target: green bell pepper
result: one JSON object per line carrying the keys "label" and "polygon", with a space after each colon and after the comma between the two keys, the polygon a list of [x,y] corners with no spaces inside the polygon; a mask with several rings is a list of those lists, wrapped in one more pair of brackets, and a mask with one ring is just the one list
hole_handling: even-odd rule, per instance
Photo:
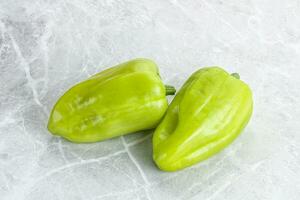
{"label": "green bell pepper", "polygon": [[166,171],[174,171],[185,168],[210,157],[223,149],[233,141],[241,132],[248,122],[252,113],[253,106],[252,93],[249,87],[239,79],[238,73],[230,74],[218,67],[207,67],[197,71],[188,79],[172,101],[162,121],[156,129],[153,138],[153,159],[159,168]]}
{"label": "green bell pepper", "polygon": [[48,124],[48,129],[52,134],[60,136],[74,142],[95,142],[142,130],[155,128],[162,118],[168,106],[166,95],[175,94],[175,88],[171,86],[164,86],[159,75],[158,69],[155,63],[147,59],[136,59],[105,70],[74,86],[65,93],[58,101],[55,105],[51,113]]}

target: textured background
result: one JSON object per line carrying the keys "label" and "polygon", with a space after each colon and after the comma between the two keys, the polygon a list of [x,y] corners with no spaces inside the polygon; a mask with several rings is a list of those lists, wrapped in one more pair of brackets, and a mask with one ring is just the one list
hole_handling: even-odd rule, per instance
{"label": "textured background", "polygon": [[[300,0],[179,0],[114,0],[0,0],[0,198],[4,200],[79,200],[128,199],[169,200],[186,199],[232,200],[279,199],[300,200],[300,121],[300,89]],[[223,66],[230,72],[239,72],[242,78],[252,87],[254,94],[255,110],[251,121],[240,137],[228,148],[216,156],[191,168],[176,173],[166,173],[158,170],[151,161],[151,132],[137,134],[93,144],[73,144],[59,138],[51,136],[46,129],[49,112],[57,99],[70,86],[105,68],[136,57],[145,57],[155,60],[160,67],[162,76],[166,83],[180,87],[186,78],[199,67],[215,65]]]}

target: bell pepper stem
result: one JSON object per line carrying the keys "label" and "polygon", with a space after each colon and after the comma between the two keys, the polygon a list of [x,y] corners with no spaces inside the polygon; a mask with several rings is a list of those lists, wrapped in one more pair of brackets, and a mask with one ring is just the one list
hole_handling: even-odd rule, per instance
{"label": "bell pepper stem", "polygon": [[232,73],[231,76],[236,77],[234,78],[240,79],[240,75],[237,73]]}
{"label": "bell pepper stem", "polygon": [[165,84],[166,94],[167,95],[174,95],[176,92],[176,90],[174,86],[166,85]]}

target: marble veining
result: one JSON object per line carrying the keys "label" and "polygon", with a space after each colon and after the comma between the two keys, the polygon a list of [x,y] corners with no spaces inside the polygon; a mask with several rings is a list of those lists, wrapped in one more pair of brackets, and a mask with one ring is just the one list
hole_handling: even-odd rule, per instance
{"label": "marble veining", "polygon": [[[300,122],[300,89],[300,0],[209,0],[151,0],[16,0],[0,0],[0,200],[106,200],[110,199],[131,200],[194,200],[198,199],[215,200],[248,200],[281,199],[298,200],[300,196]],[[234,143],[219,154],[193,167],[173,173],[162,172],[156,168],[152,161],[152,130],[91,144],[74,144],[60,138],[50,135],[46,128],[49,113],[57,99],[72,85],[106,68],[137,57],[145,57],[155,60],[166,83],[174,85],[179,88],[191,73],[201,67],[220,65],[230,72],[238,72],[243,80],[250,84],[254,94],[254,114],[246,129]]]}

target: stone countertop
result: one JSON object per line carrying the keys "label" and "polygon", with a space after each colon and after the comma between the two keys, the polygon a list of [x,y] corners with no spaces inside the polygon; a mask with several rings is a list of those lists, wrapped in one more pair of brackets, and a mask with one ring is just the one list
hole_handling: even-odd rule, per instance
{"label": "stone countertop", "polygon": [[[132,200],[138,199],[159,200],[186,200],[191,199],[228,200],[281,199],[298,200],[300,196],[300,102],[300,0],[281,1],[277,0],[179,0],[151,0],[62,0],[0,0],[0,186],[0,196],[2,200],[105,200],[109,199]],[[152,59],[159,65],[162,77],[169,84],[174,84],[178,89],[192,72],[203,66],[221,66],[230,72],[238,72],[243,80],[250,84],[254,94],[254,114],[247,127],[235,142],[219,154],[197,165],[182,171],[170,173],[159,171],[151,160],[151,131],[91,144],[73,144],[58,137],[51,136],[46,128],[49,113],[56,100],[72,85],[101,70],[136,57],[144,57]]]}

